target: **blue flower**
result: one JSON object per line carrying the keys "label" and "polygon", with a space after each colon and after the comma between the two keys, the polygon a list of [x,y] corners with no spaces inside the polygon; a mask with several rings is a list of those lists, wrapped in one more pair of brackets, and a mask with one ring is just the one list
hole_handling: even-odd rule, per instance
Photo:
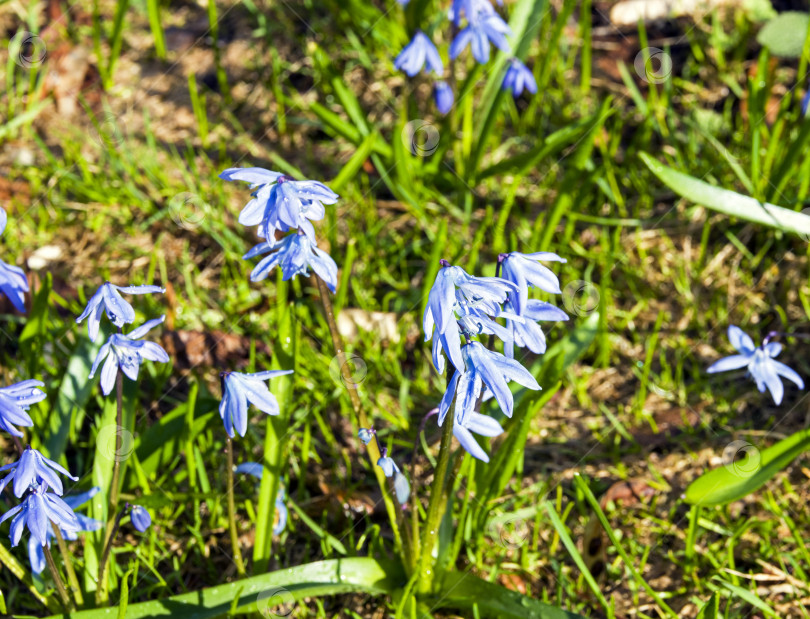
{"label": "blue flower", "polygon": [[27,412],[30,406],[45,399],[46,395],[40,388],[44,386],[42,382],[35,380],[26,380],[0,389],[0,428],[13,436],[22,437],[23,433],[14,426],[32,427],[33,423]]}
{"label": "blue flower", "polygon": [[50,521],[69,533],[81,531],[81,525],[69,505],[57,495],[48,491],[48,485],[44,483],[28,493],[22,503],[7,511],[0,519],[0,525],[13,516],[10,532],[10,537],[13,548],[19,543],[23,530],[27,527],[40,546],[44,546],[48,541],[48,532],[51,528]]}
{"label": "blue flower", "polygon": [[384,470],[383,471],[386,477],[394,477],[394,487],[398,502],[401,504],[406,504],[410,494],[410,486],[408,480],[396,464],[393,459],[387,456],[383,456],[378,459],[377,465]]}
{"label": "blue flower", "polygon": [[524,89],[533,94],[537,93],[537,86],[533,74],[521,61],[516,58],[512,58],[509,63],[502,85],[503,90],[512,90],[514,98],[520,96]]}
{"label": "blue flower", "polygon": [[[285,502],[286,498],[286,493],[283,487],[280,487],[277,493],[275,503],[275,519],[272,531],[274,535],[278,535],[285,529],[288,518],[288,509]],[[249,474],[261,481],[263,470],[263,466],[259,463],[251,462],[247,462],[236,466],[236,472]]]}
{"label": "blue flower", "polygon": [[[473,19],[483,14],[485,15],[495,13],[493,6],[489,0],[453,0],[450,9],[449,17],[456,26],[460,25],[462,14],[466,15],[468,20]],[[498,0],[499,7],[502,4],[502,0]]]}
{"label": "blue flower", "polygon": [[454,94],[452,89],[445,81],[441,80],[435,83],[434,88],[434,98],[437,109],[443,115],[448,113],[452,108],[454,101]]}
{"label": "blue flower", "polygon": [[270,245],[275,244],[275,230],[285,232],[291,229],[298,228],[314,242],[316,237],[311,221],[321,220],[325,214],[325,205],[336,204],[339,196],[321,182],[310,180],[299,181],[280,173],[258,168],[229,168],[220,174],[220,178],[229,181],[239,180],[251,183],[253,199],[242,209],[238,221],[243,225],[250,226],[259,225],[259,235],[267,240]]}
{"label": "blue flower", "polygon": [[714,373],[738,369],[746,367],[749,373],[756,382],[758,390],[762,393],[767,388],[770,392],[776,405],[780,404],[783,398],[784,388],[780,376],[785,378],[796,384],[800,389],[804,388],[803,380],[796,372],[783,363],[773,360],[781,353],[782,346],[776,342],[768,342],[759,347],[755,347],[752,339],[738,327],[731,324],[728,329],[728,337],[732,346],[740,353],[720,359],[708,368],[707,373]]}
{"label": "blue flower", "polygon": [[529,389],[539,391],[540,387],[535,378],[518,362],[499,353],[487,350],[481,343],[474,341],[461,347],[466,367],[466,372],[455,372],[441,401],[438,423],[442,425],[455,396],[455,423],[465,426],[470,414],[475,411],[475,407],[484,385],[491,391],[503,413],[508,417],[512,416],[514,401],[507,383],[512,380]]}
{"label": "blue flower", "polygon": [[64,467],[42,455],[39,451],[28,446],[17,461],[0,468],[0,473],[11,471],[9,475],[0,480],[0,494],[7,484],[13,481],[13,489],[16,497],[21,498],[31,485],[39,485],[46,482],[58,495],[63,495],[63,485],[57,473],[64,475],[74,481],[78,481],[78,477],[74,477]]}
{"label": "blue flower", "polygon": [[101,286],[91,298],[82,314],[76,320],[77,324],[88,318],[88,334],[92,342],[96,340],[99,329],[101,316],[105,312],[112,323],[120,328],[127,324],[135,321],[135,312],[131,305],[119,295],[119,291],[128,294],[165,293],[165,289],[153,285],[131,286],[117,286],[107,282]]}
{"label": "blue flower", "polygon": [[502,262],[503,278],[515,284],[519,293],[515,295],[510,294],[510,300],[513,308],[517,314],[522,315],[528,300],[528,286],[535,286],[546,292],[557,294],[561,293],[558,277],[551,270],[539,263],[539,261],[555,261],[565,263],[566,260],[551,252],[538,252],[527,254],[512,252],[508,254],[502,254],[499,258]]}
{"label": "blue flower", "polygon": [[468,26],[461,30],[451,44],[450,49],[450,58],[455,59],[470,44],[473,56],[478,63],[485,64],[490,58],[490,42],[498,48],[505,52],[511,51],[505,36],[512,34],[509,27],[496,12],[479,11],[474,17],[468,14]]}
{"label": "blue flower", "polygon": [[144,508],[138,505],[133,505],[130,512],[131,522],[135,529],[142,533],[146,531],[151,526],[152,520],[148,511]]}
{"label": "blue flower", "polygon": [[2,236],[7,224],[7,214],[5,210],[1,207],[0,208],[0,236]]}
{"label": "blue flower", "polygon": [[488,456],[473,437],[473,433],[488,437],[496,437],[503,433],[503,428],[497,421],[488,416],[477,413],[473,411],[469,413],[463,423],[454,423],[453,428],[453,434],[465,450],[474,457],[485,462],[489,462]]}
{"label": "blue flower", "polygon": [[374,437],[374,433],[373,429],[360,428],[358,432],[358,437],[364,445],[368,445]]}
{"label": "blue flower", "polygon": [[[440,353],[442,348],[458,371],[464,371],[464,363],[460,353],[460,338],[459,323],[469,334],[482,333],[505,333],[505,329],[493,321],[485,320],[489,316],[499,316],[502,312],[500,305],[506,300],[508,295],[519,292],[516,284],[501,278],[489,277],[475,277],[468,274],[461,268],[442,261],[443,267],[439,271],[428,297],[428,301],[423,318],[423,329],[425,333],[425,341],[435,338],[433,344],[433,354],[434,364],[439,372],[443,372],[444,363]],[[434,325],[437,333],[434,337]]]}
{"label": "blue flower", "polygon": [[305,235],[299,233],[288,235],[276,244],[268,242],[262,243],[251,249],[243,258],[248,259],[269,252],[273,252],[258,263],[251,273],[250,280],[256,282],[264,280],[275,266],[281,266],[284,282],[298,275],[308,276],[310,267],[326,284],[333,293],[336,291],[338,271],[337,266],[330,256],[313,242]]}
{"label": "blue flower", "polygon": [[29,292],[29,287],[27,279],[22,269],[18,267],[7,264],[0,259],[0,290],[11,302],[19,312],[25,313],[25,293]]}
{"label": "blue flower", "polygon": [[[546,340],[545,335],[537,321],[563,321],[568,320],[568,315],[560,309],[549,303],[529,298],[520,320],[507,319],[507,323],[510,333],[510,337],[504,340],[504,354],[510,358],[514,358],[514,346],[525,348],[536,354],[543,354],[546,350]],[[504,310],[514,312],[510,299],[504,306]]]}
{"label": "blue flower", "polygon": [[397,57],[394,64],[395,68],[403,71],[410,77],[414,77],[426,64],[428,69],[440,76],[443,72],[443,64],[438,51],[430,39],[421,31],[417,31],[410,42],[400,53]]}
{"label": "blue flower", "polygon": [[[79,524],[79,531],[60,528],[60,532],[63,538],[70,541],[78,539],[78,532],[87,532],[99,530],[103,526],[102,522],[83,515],[74,513]],[[40,574],[47,567],[42,544],[41,546],[33,536],[29,538],[28,546],[29,560],[32,570],[36,574]],[[73,510],[80,507],[100,491],[100,487],[93,487],[89,491],[76,495],[63,497],[64,503]],[[48,547],[54,536],[52,530],[49,526],[46,534]]]}
{"label": "blue flower", "polygon": [[257,408],[267,414],[274,415],[279,415],[279,408],[276,398],[269,390],[264,381],[275,377],[292,373],[292,370],[277,370],[249,374],[234,372],[226,372],[222,373],[223,389],[223,396],[219,408],[219,412],[229,436],[234,438],[234,431],[243,437],[247,429],[247,411],[250,403],[254,404]]}
{"label": "blue flower", "polygon": [[112,390],[119,367],[127,377],[133,380],[137,379],[141,363],[145,360],[165,363],[169,361],[169,357],[165,350],[158,344],[154,342],[139,340],[151,329],[165,321],[165,315],[159,318],[148,321],[128,334],[113,333],[100,349],[89,374],[89,379],[93,378],[100,363],[106,358],[101,374],[100,385],[105,396]]}

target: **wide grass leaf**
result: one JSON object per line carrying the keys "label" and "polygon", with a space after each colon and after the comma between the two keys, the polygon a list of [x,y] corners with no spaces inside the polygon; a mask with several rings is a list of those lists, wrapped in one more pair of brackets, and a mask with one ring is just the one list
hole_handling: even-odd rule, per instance
{"label": "wide grass leaf", "polygon": [[768,203],[764,203],[733,191],[716,187],[698,179],[665,166],[646,153],[640,153],[641,159],[662,182],[678,194],[691,201],[724,214],[789,232],[806,237],[810,237],[810,219],[807,215]]}
{"label": "wide grass leaf", "polygon": [[[726,463],[723,467],[709,471],[690,484],[685,493],[685,499],[689,504],[705,506],[717,506],[726,504],[739,499],[757,490],[787,466],[800,454],[810,448],[810,429],[804,429],[760,452],[756,448],[740,449],[743,458]],[[736,454],[728,454],[730,460]]]}

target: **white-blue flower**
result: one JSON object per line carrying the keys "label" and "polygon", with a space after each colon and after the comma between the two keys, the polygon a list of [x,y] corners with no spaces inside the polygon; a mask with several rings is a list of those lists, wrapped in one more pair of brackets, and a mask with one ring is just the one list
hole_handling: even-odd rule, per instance
{"label": "white-blue flower", "polygon": [[546,292],[558,295],[561,291],[558,278],[551,270],[540,263],[542,261],[553,261],[565,263],[565,259],[552,252],[537,252],[526,254],[518,252],[512,252],[507,254],[501,254],[503,278],[515,284],[518,292],[517,296],[510,293],[510,301],[514,310],[518,314],[522,316],[528,300],[528,288],[532,286],[537,287]]}
{"label": "white-blue flower", "polygon": [[442,425],[455,396],[454,422],[466,426],[471,413],[475,412],[475,406],[485,386],[490,390],[502,411],[508,417],[512,416],[514,401],[513,396],[508,386],[508,381],[514,381],[528,389],[540,390],[540,386],[530,372],[518,362],[499,353],[487,350],[480,342],[473,341],[461,348],[466,367],[466,372],[455,372],[441,401],[438,422]]}
{"label": "white-blue flower", "polygon": [[454,423],[453,430],[454,435],[464,449],[474,457],[486,463],[489,463],[489,457],[474,438],[473,433],[487,437],[496,437],[503,433],[503,428],[496,420],[488,416],[474,412],[470,412],[462,423]]}
{"label": "white-blue flower", "polygon": [[396,69],[404,71],[410,77],[416,76],[426,64],[428,69],[440,76],[443,72],[443,64],[438,51],[432,41],[421,31],[417,31],[410,42],[400,53],[396,59],[394,64]]}
{"label": "white-blue flower", "polygon": [[[568,315],[560,309],[549,303],[534,299],[529,299],[525,306],[520,320],[507,318],[507,326],[509,330],[510,337],[504,340],[504,354],[510,358],[514,358],[514,347],[528,348],[532,352],[536,354],[543,354],[546,350],[546,336],[537,321],[568,321]],[[514,313],[510,300],[504,306],[505,311]]]}
{"label": "white-blue flower", "polygon": [[233,438],[235,432],[243,437],[247,429],[247,413],[249,404],[253,404],[260,410],[269,415],[278,415],[280,411],[278,403],[275,397],[269,390],[264,381],[275,377],[292,373],[292,370],[277,370],[249,374],[229,371],[222,374],[223,390],[223,397],[218,409],[228,435]]}
{"label": "white-blue flower", "polygon": [[82,314],[76,320],[77,324],[88,318],[88,334],[91,340],[95,341],[99,330],[101,315],[106,312],[107,316],[114,325],[120,328],[129,323],[133,323],[136,318],[134,308],[118,293],[133,294],[165,293],[165,289],[154,285],[128,286],[117,286],[107,282],[101,286],[91,298]]}
{"label": "white-blue flower", "polygon": [[108,395],[112,390],[119,367],[130,380],[137,380],[141,363],[145,360],[165,363],[169,361],[169,357],[165,350],[158,344],[150,341],[144,341],[140,339],[154,327],[164,322],[165,316],[151,320],[127,334],[113,333],[101,348],[92,366],[89,378],[93,378],[102,360],[106,359],[102,369],[100,382],[103,394]]}
{"label": "white-blue flower", "polygon": [[338,281],[338,271],[337,266],[330,256],[322,250],[304,234],[298,233],[288,235],[277,243],[264,242],[253,247],[243,258],[248,259],[269,252],[270,254],[262,259],[251,272],[250,279],[255,282],[265,279],[273,268],[279,266],[282,270],[283,280],[286,281],[298,275],[308,276],[310,267],[325,283],[334,294]]}
{"label": "white-blue flower", "polygon": [[259,236],[266,238],[270,245],[275,244],[275,230],[284,232],[295,228],[299,229],[314,242],[315,234],[311,221],[323,219],[325,212],[324,204],[330,205],[336,203],[339,196],[320,181],[298,180],[280,173],[259,168],[230,168],[220,173],[220,178],[230,181],[239,180],[251,183],[253,199],[244,207],[239,216],[238,222],[247,226],[259,225]]}
{"label": "white-blue flower", "polygon": [[752,339],[737,326],[731,325],[728,329],[728,335],[731,345],[740,353],[720,359],[709,367],[707,372],[712,373],[746,368],[756,383],[758,390],[762,393],[767,388],[773,397],[775,404],[779,405],[783,399],[784,387],[780,377],[786,378],[796,384],[800,389],[804,389],[804,383],[801,377],[793,370],[786,365],[773,359],[783,350],[781,344],[774,342],[766,342],[761,346],[755,347]]}

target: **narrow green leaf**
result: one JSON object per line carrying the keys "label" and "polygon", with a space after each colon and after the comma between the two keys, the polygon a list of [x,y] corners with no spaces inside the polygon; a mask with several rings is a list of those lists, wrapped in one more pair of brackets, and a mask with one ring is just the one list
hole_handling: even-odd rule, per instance
{"label": "narrow green leaf", "polygon": [[755,594],[748,590],[717,578],[717,580],[736,597],[743,600],[752,606],[760,610],[770,617],[777,619],[781,619],[781,616],[775,611],[771,607]]}
{"label": "narrow green leaf", "polygon": [[[723,505],[739,499],[757,490],[778,473],[790,464],[797,456],[810,448],[810,429],[804,429],[760,452],[756,447],[741,443],[736,453],[725,454],[731,461],[722,467],[709,471],[690,484],[685,493],[685,500],[692,505],[713,506]],[[737,454],[742,454],[743,459],[735,460]]]}
{"label": "narrow green leaf", "polygon": [[810,236],[810,217],[801,213],[793,211],[768,203],[764,203],[732,191],[716,187],[663,165],[647,154],[642,152],[640,156],[653,173],[667,186],[681,196],[691,201],[722,213],[803,236]]}
{"label": "narrow green leaf", "polygon": [[719,612],[719,596],[715,591],[712,595],[708,602],[702,607],[696,619],[717,619],[720,617]]}

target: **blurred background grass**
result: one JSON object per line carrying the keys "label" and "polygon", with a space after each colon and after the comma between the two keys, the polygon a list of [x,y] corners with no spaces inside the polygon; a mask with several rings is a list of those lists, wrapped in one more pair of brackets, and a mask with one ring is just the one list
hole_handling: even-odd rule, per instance
{"label": "blurred background grass", "polygon": [[[555,251],[569,261],[558,269],[571,322],[550,329],[551,342],[598,312],[594,344],[533,422],[523,460],[505,495],[486,506],[486,526],[467,525],[459,567],[588,616],[604,616],[540,503],[550,497],[581,552],[588,555],[606,597],[615,599],[616,616],[657,616],[650,599],[607,542],[594,532],[591,509],[571,478],[585,472],[640,573],[685,618],[716,588],[728,598],[725,617],[749,617],[753,609],[779,617],[803,617],[807,596],[807,471],[800,460],[756,496],[701,515],[687,544],[688,511],[678,497],[705,467],[719,465],[724,447],[739,437],[763,447],[807,424],[805,395],[790,387],[780,409],[743,378],[706,377],[705,367],[730,350],[724,330],[732,322],[761,337],[771,330],[809,332],[808,242],[722,216],[681,200],[658,182],[638,156],[642,151],[694,177],[799,211],[806,205],[810,173],[798,104],[807,87],[806,62],[767,55],[754,37],[773,10],[808,9],[806,2],[725,2],[668,20],[617,23],[615,1],[551,2],[542,13],[527,56],[541,90],[536,97],[498,99],[495,124],[481,142],[481,87],[490,73],[460,63],[472,77],[449,118],[436,117],[427,82],[395,73],[392,60],[409,38],[406,20],[395,2],[137,2],[9,2],[0,7],[5,90],[0,101],[0,198],[11,222],[3,240],[3,259],[27,268],[34,298],[28,323],[4,304],[2,381],[42,375],[52,395],[34,423],[66,433],[65,456],[86,487],[105,402],[93,391],[73,406],[59,407],[85,338],[72,320],[99,283],[161,283],[168,295],[136,299],[140,317],[168,313],[164,342],[176,368],[150,367],[134,400],[135,460],[124,485],[150,497],[157,525],[144,542],[126,538],[118,574],[135,569],[130,602],[198,589],[236,575],[225,543],[223,435],[216,412],[219,370],[266,367],[279,341],[276,281],[250,285],[242,255],[257,239],[235,223],[248,192],[216,179],[225,166],[261,166],[325,181],[343,197],[317,229],[341,269],[336,306],[345,310],[341,324],[362,379],[359,391],[383,438],[397,453],[410,454],[419,423],[444,392],[419,331],[422,305],[440,258],[491,276],[498,251]],[[290,525],[274,548],[273,568],[335,556],[391,552],[372,477],[355,444],[349,402],[328,371],[333,353],[314,284],[298,278],[287,291],[300,326],[286,480],[291,507]],[[298,606],[301,616],[386,616],[380,600],[360,595]],[[656,84],[633,64],[644,48],[662,49],[672,66]],[[15,611],[38,609],[9,574],[0,574],[0,588]],[[238,487],[239,512],[254,518],[256,490],[248,479]],[[240,445],[240,461],[260,458],[261,424]],[[810,365],[798,341],[780,359],[810,377]],[[22,59],[9,44],[20,29],[36,35]],[[413,470],[426,478],[431,468],[422,455]],[[739,587],[770,610],[763,609],[724,583]],[[243,545],[251,546],[252,527],[243,522]]]}

